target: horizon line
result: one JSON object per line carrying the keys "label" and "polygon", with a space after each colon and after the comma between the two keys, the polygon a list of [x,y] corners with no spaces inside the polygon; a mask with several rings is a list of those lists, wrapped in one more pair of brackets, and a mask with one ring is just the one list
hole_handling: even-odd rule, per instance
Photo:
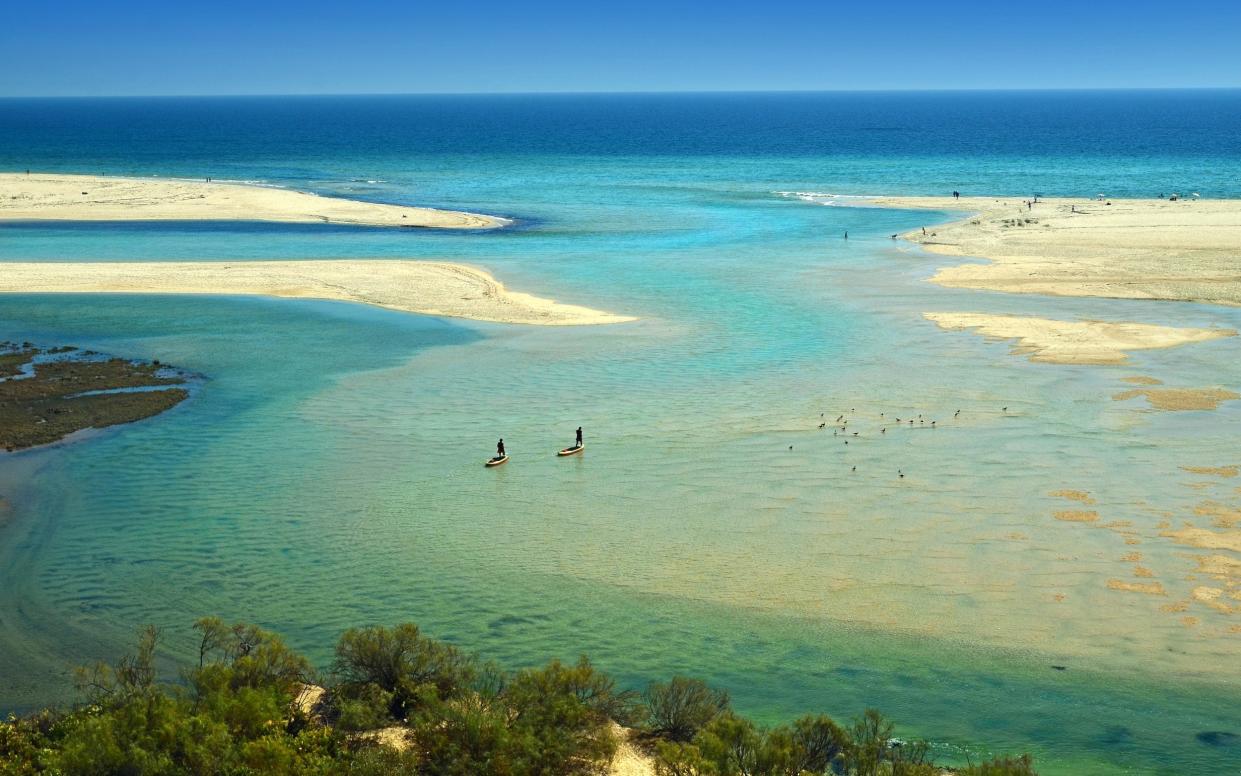
{"label": "horizon line", "polygon": [[1056,93],[1241,91],[1241,85],[1227,86],[1028,87],[900,88],[780,89],[735,89],[593,90],[496,91],[358,92],[267,92],[243,93],[128,94],[0,95],[0,100],[114,99],[258,98],[365,97],[455,97],[548,96],[579,96],[630,95],[634,96],[679,95],[838,94],[937,94],[986,93]]}

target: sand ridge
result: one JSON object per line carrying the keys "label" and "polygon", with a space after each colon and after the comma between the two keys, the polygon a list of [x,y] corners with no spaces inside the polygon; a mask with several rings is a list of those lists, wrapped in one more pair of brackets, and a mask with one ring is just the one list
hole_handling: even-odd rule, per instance
{"label": "sand ridge", "polygon": [[486,271],[453,263],[399,260],[311,260],[305,261],[115,262],[33,263],[6,262],[0,265],[0,292],[23,293],[70,293],[93,292],[171,294],[260,295],[279,297],[340,300],[435,316],[463,318],[482,321],[544,325],[584,325],[626,322],[635,319],[508,290]]}
{"label": "sand ridge", "polygon": [[0,220],[137,221],[183,220],[187,221],[218,220],[334,224],[451,229],[489,229],[508,225],[509,220],[492,216],[430,208],[375,203],[318,195],[282,188],[241,183],[183,179],[46,174],[0,173]]}

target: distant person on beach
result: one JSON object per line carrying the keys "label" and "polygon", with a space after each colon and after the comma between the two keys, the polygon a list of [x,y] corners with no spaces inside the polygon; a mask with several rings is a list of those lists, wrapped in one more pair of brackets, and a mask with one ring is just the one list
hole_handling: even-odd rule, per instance
{"label": "distant person on beach", "polygon": [[502,438],[498,440],[497,449],[497,458],[505,457],[506,454],[503,440]]}
{"label": "distant person on beach", "polygon": [[583,446],[583,434],[582,427],[579,426],[576,430],[576,435],[575,446],[579,447]]}
{"label": "distant person on beach", "polygon": [[848,234],[847,229],[844,233],[844,238],[847,242],[848,238]]}
{"label": "distant person on beach", "polygon": [[954,200],[959,200],[960,196],[959,190],[958,192],[954,190],[952,194],[953,194]]}

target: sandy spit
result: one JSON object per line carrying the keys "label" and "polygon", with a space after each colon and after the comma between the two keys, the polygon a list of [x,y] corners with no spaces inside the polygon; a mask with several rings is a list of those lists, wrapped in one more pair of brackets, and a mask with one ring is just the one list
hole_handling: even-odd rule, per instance
{"label": "sandy spit", "polygon": [[490,229],[511,223],[498,217],[437,209],[373,203],[311,194],[287,189],[239,183],[181,179],[44,174],[0,173],[0,220],[135,221],[182,220],[186,221],[221,220],[334,224],[455,229]]}
{"label": "sandy spit", "polygon": [[495,322],[546,325],[587,325],[625,322],[635,319],[508,290],[486,271],[452,263],[397,260],[319,260],[313,261],[8,263],[0,264],[0,292],[23,293],[70,293],[93,292],[175,294],[257,295],[350,301],[414,313]]}
{"label": "sandy spit", "polygon": [[987,264],[967,264],[941,269],[931,280],[945,286],[1040,294],[1178,300],[1241,306],[1241,200],[1134,200],[1046,199],[1027,207],[1023,197],[878,197],[867,200],[870,205],[907,209],[928,209],[974,213],[960,221],[915,230],[900,236],[940,255],[986,258]]}
{"label": "sandy spit", "polygon": [[1024,316],[937,312],[923,315],[948,331],[972,329],[987,337],[1018,340],[1012,353],[1021,355],[1028,354],[1031,361],[1070,364],[1118,364],[1127,360],[1127,351],[1165,348],[1237,335],[1237,331],[1230,329],[1179,328],[1128,322],[1080,321],[1063,321]]}

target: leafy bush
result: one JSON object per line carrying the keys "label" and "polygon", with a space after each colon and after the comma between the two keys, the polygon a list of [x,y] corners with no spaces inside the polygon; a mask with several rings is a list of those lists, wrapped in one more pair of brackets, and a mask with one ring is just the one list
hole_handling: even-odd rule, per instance
{"label": "leafy bush", "polygon": [[434,710],[423,710],[415,722],[415,739],[418,750],[419,772],[434,776],[472,776],[483,773],[501,775],[525,773],[521,737],[510,729],[507,711],[502,707],[470,703],[448,705]]}
{"label": "leafy bush", "polygon": [[56,712],[45,710],[22,719],[11,714],[6,720],[0,720],[0,776],[31,776],[44,770],[46,754],[49,748],[49,734],[61,719],[62,715]]}
{"label": "leafy bush", "polygon": [[715,776],[719,773],[714,764],[706,759],[696,745],[679,742],[661,740],[656,742],[654,754],[655,770],[656,776]]}
{"label": "leafy bush", "polygon": [[199,670],[190,674],[190,682],[202,682],[209,685],[224,680],[233,691],[243,688],[261,689],[268,688],[283,693],[290,693],[313,677],[308,661],[288,648],[280,637],[249,624],[240,623],[229,626],[214,616],[197,620],[193,627],[200,633]]}
{"label": "leafy bush", "polygon": [[903,743],[892,738],[892,725],[871,709],[847,731],[825,716],[806,716],[787,726],[763,729],[729,711],[720,714],[700,731],[691,743],[659,741],[655,749],[656,772],[660,776],[801,776],[823,774],[845,774],[859,776],[938,776],[939,770],[928,760],[926,744],[921,742]]}
{"label": "leafy bush", "polygon": [[341,681],[340,693],[346,698],[365,692],[368,686],[373,685],[390,694],[389,713],[392,719],[400,721],[429,698],[447,699],[457,697],[467,690],[477,675],[476,661],[451,645],[423,638],[416,625],[407,623],[389,629],[377,626],[346,631],[338,642],[333,669]]}
{"label": "leafy bush", "polygon": [[438,776],[471,776],[475,774],[540,774],[548,776],[568,776],[603,772],[615,753],[616,743],[611,731],[611,713],[631,709],[630,694],[617,691],[613,682],[584,659],[569,667],[555,660],[544,668],[525,670],[509,677],[498,692],[426,706],[414,720],[414,738],[420,751],[421,772]]}
{"label": "leafy bush", "polygon": [[651,734],[674,741],[683,742],[691,741],[698,732],[731,706],[728,692],[711,688],[702,681],[678,676],[665,683],[651,683],[643,696],[647,709],[647,726]]}
{"label": "leafy bush", "polygon": [[809,716],[798,718],[793,724],[790,733],[793,748],[797,758],[795,764],[797,772],[807,772],[817,774],[826,773],[839,762],[850,746],[850,738],[847,732],[825,715]]}
{"label": "leafy bush", "polygon": [[694,741],[704,758],[713,764],[716,774],[745,774],[749,776],[774,776],[792,773],[792,753],[785,736],[778,733],[772,735],[759,729],[748,720],[729,712],[718,716],[704,728]]}
{"label": "leafy bush", "polygon": [[339,694],[333,698],[335,717],[335,725],[343,731],[360,731],[376,729],[393,723],[390,714],[393,694],[384,690],[377,685],[369,684],[357,688],[346,697]]}
{"label": "leafy bush", "polygon": [[328,773],[332,776],[392,776],[396,774],[413,774],[422,773],[416,753],[409,751],[400,751],[390,747],[379,745],[370,745],[343,754],[336,760]]}

